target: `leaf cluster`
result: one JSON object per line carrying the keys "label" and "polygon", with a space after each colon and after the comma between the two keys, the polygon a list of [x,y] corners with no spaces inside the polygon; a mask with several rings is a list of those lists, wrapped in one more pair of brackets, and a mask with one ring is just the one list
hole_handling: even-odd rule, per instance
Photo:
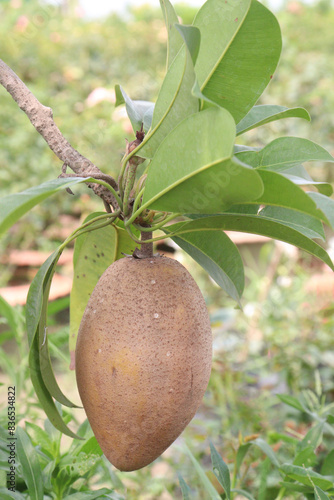
{"label": "leaf cluster", "polygon": [[[229,465],[224,461],[212,442],[210,442],[211,459],[214,476],[208,473],[192,453],[188,445],[183,444],[183,451],[188,455],[197,474],[202,487],[208,498],[215,499],[224,498],[231,500],[239,495],[250,500],[257,500],[291,498],[296,498],[296,494],[302,494],[303,498],[319,500],[331,499],[334,495],[334,454],[332,449],[325,454],[318,451],[324,444],[324,434],[330,435],[333,439],[334,431],[333,404],[325,404],[323,397],[310,391],[305,391],[298,398],[289,395],[281,394],[277,396],[284,404],[310,418],[311,426],[305,436],[293,437],[287,433],[271,432],[270,439],[270,444],[258,436],[239,436],[239,446],[235,449],[233,462]],[[258,488],[256,497],[249,492],[247,486],[247,473],[249,468],[244,463],[248,455],[253,455],[250,463],[261,460],[260,475],[256,481]],[[194,493],[180,474],[179,479],[183,499],[191,498]],[[285,453],[289,447],[289,462]],[[275,445],[280,442],[280,446]],[[256,448],[258,452],[254,453]]]}
{"label": "leaf cluster", "polygon": [[[31,422],[26,422],[25,429],[21,427],[16,427],[16,450],[15,491],[11,491],[4,486],[0,486],[1,498],[19,500],[27,499],[40,500],[44,499],[93,500],[99,498],[108,498],[114,500],[119,500],[125,497],[121,497],[111,488],[102,487],[91,491],[92,480],[107,474],[116,487],[124,487],[102,458],[102,452],[92,432],[87,420],[78,428],[78,435],[85,441],[74,441],[66,452],[61,452],[61,432],[56,430],[49,420],[45,420],[43,428]],[[4,427],[0,427],[0,468],[8,473],[8,443],[7,434]],[[72,418],[67,414],[64,418],[68,421]]]}
{"label": "leaf cluster", "polygon": [[[179,447],[182,457],[187,457],[193,473],[197,478],[196,482],[205,498],[232,500],[240,495],[251,500],[279,499],[284,498],[300,498],[298,494],[310,500],[329,499],[334,498],[334,453],[325,445],[325,436],[330,436],[333,441],[334,429],[333,404],[326,404],[323,395],[309,391],[305,391],[297,397],[285,394],[278,395],[279,399],[294,412],[309,417],[309,431],[303,436],[293,435],[289,428],[283,433],[272,430],[266,441],[257,435],[245,436],[239,435],[239,442],[233,451],[233,461],[226,462],[211,441],[210,443],[211,465],[209,471],[191,450],[192,446],[183,442]],[[33,498],[37,500],[44,498],[57,499],[78,499],[109,498],[115,500],[124,499],[125,486],[122,479],[126,479],[126,474],[116,474],[102,457],[102,452],[86,419],[78,430],[78,435],[85,440],[73,442],[66,452],[62,452],[60,446],[61,434],[46,420],[43,428],[27,421],[24,428],[18,427],[16,431],[17,441],[16,492],[12,493],[1,485],[0,491],[4,498],[15,499]],[[188,483],[187,476],[190,472],[183,472],[183,465],[178,472],[180,489],[183,499],[198,498],[196,487]],[[0,427],[0,468],[7,471],[8,439],[4,427]],[[252,464],[260,473],[251,489],[248,483],[248,475]],[[112,484],[112,488],[98,487],[108,477]],[[64,419],[71,420],[70,415],[66,414]],[[95,488],[91,489],[93,483]]]}

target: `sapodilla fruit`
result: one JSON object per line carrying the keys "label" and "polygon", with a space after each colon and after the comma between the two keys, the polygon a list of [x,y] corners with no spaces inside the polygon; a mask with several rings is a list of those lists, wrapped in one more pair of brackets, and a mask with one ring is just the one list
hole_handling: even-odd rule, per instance
{"label": "sapodilla fruit", "polygon": [[107,459],[117,468],[124,471],[133,471],[148,465],[170,446],[191,420],[200,404],[210,378],[212,351],[212,337],[209,318],[204,299],[195,281],[184,267],[175,260],[161,256],[149,258],[124,257],[111,265],[103,274],[91,295],[80,325],[76,349],[76,376],[81,400],[94,433]]}

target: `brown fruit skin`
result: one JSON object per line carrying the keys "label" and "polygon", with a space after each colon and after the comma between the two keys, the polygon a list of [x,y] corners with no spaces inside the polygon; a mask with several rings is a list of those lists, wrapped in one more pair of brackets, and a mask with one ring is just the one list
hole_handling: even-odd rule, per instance
{"label": "brown fruit skin", "polygon": [[209,318],[204,299],[195,281],[188,272],[178,261],[164,257],[158,256],[152,258],[138,259],[126,257],[114,262],[102,275],[91,296],[81,322],[76,349],[76,374],[78,387],[82,402],[94,433],[107,459],[120,470],[129,471],[140,469],[155,460],[181,433],[193,417],[202,399],[210,377],[212,354],[212,336]]}

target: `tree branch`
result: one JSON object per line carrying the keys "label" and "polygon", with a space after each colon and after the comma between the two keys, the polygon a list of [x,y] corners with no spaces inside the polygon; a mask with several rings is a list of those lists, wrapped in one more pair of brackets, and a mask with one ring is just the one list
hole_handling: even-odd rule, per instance
{"label": "tree branch", "polygon": [[[21,109],[27,116],[32,124],[44,139],[50,148],[62,162],[68,166],[78,175],[97,177],[102,175],[105,176],[98,167],[82,155],[75,149],[71,145],[63,136],[54,121],[52,109],[41,104],[9,66],[0,59],[0,82],[9,93]],[[102,198],[105,203],[112,205],[114,209],[118,210],[118,205],[113,195],[106,187],[95,184],[88,184],[93,190],[95,194]],[[116,189],[118,188],[116,181],[112,177],[107,176],[112,187]]]}

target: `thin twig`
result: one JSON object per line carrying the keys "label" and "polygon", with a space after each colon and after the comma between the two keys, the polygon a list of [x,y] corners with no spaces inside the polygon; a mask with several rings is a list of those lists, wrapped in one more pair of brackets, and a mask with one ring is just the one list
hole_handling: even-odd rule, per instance
{"label": "thin twig", "polygon": [[[9,93],[21,109],[27,116],[32,124],[44,139],[50,148],[63,163],[71,168],[78,175],[97,177],[97,175],[104,175],[99,168],[73,148],[69,142],[64,137],[53,120],[53,113],[52,109],[41,104],[10,67],[0,59],[0,82]],[[118,205],[114,196],[106,187],[95,184],[89,184],[95,194],[102,198],[105,202],[113,206],[117,211]],[[117,185],[116,181],[108,176],[108,183],[112,179],[114,184],[111,186],[117,189]]]}

